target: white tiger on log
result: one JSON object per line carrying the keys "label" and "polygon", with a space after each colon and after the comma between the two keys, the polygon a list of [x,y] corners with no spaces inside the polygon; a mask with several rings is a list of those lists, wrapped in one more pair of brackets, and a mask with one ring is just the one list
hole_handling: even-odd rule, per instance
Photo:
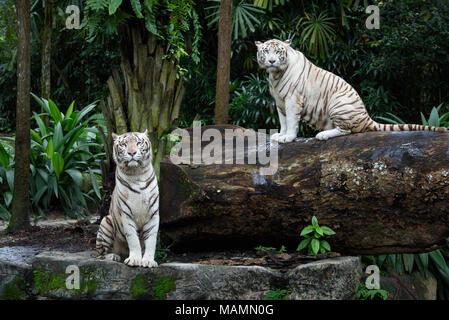
{"label": "white tiger on log", "polygon": [[[109,214],[102,219],[97,235],[96,248],[99,254],[110,260],[120,261],[120,256],[128,256],[123,262],[130,266],[154,267],[158,265],[154,260],[159,222],[159,196],[158,185],[154,169],[152,165],[152,155],[151,144],[146,129],[144,133],[131,132],[120,135],[112,134],[114,140],[113,153],[113,158],[117,166],[116,168],[115,187],[111,199]],[[142,246],[144,251],[142,256]]]}
{"label": "white tiger on log", "polygon": [[275,100],[281,127],[280,132],[272,135],[270,138],[281,143],[290,142],[296,139],[298,131],[298,121],[303,121],[315,129],[321,131],[315,136],[319,140],[326,140],[330,138],[356,133],[371,131],[415,131],[420,130],[443,131],[447,129],[413,124],[380,124],[371,119],[361,99],[356,90],[340,77],[313,64],[300,52],[290,47],[291,40],[282,41],[273,39],[263,43],[256,40],[258,65],[269,73],[269,82],[270,92]]}

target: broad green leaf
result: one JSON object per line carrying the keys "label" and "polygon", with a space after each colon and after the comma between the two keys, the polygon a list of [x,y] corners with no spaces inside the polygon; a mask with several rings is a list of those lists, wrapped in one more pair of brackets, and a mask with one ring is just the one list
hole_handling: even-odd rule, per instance
{"label": "broad green leaf", "polygon": [[414,259],[419,270],[422,276],[426,279],[428,278],[428,253],[423,253],[421,254],[415,254],[415,259]]}
{"label": "broad green leaf", "polygon": [[317,218],[315,217],[317,216],[313,216],[312,219],[312,224],[315,228],[319,227]]}
{"label": "broad green leaf", "polygon": [[44,169],[38,168],[37,167],[37,172],[42,179],[45,183],[48,183],[48,171],[47,173]]}
{"label": "broad green leaf", "polygon": [[438,127],[440,126],[440,120],[438,112],[436,108],[434,107],[431,112],[430,116],[429,117],[428,125]]}
{"label": "broad green leaf", "polygon": [[8,221],[10,219],[11,213],[2,205],[0,205],[0,219],[2,219]]}
{"label": "broad green leaf", "polygon": [[301,251],[302,250],[308,246],[311,240],[310,238],[306,239],[305,239],[301,241],[297,248],[297,251]]}
{"label": "broad green leaf", "polygon": [[321,236],[325,235],[324,234],[324,232],[321,227],[317,226],[319,227],[316,227],[315,232]]}
{"label": "broad green leaf", "polygon": [[448,268],[445,260],[443,256],[440,251],[441,250],[436,250],[429,253],[430,257],[435,264],[437,268],[445,269]]}
{"label": "broad green leaf", "polygon": [[64,119],[69,118],[70,118],[71,115],[73,111],[74,106],[74,102],[76,101],[72,101],[72,102],[67,110],[65,115],[64,118]]}
{"label": "broad green leaf", "polygon": [[421,117],[422,125],[428,125],[427,121],[425,117],[421,111]]}
{"label": "broad green leaf", "polygon": [[63,132],[62,127],[60,122],[59,122],[55,125],[53,137],[54,151],[61,152],[60,150],[61,146],[61,142],[63,141]]}
{"label": "broad green leaf", "polygon": [[[51,200],[51,195],[53,192],[58,199],[59,197],[59,191],[58,182],[54,175],[53,175],[49,177],[48,182],[48,195],[49,193],[48,201]],[[49,204],[49,202],[47,202],[47,207]]]}
{"label": "broad green leaf", "polygon": [[82,174],[79,170],[73,169],[67,169],[65,172],[70,175],[72,179],[76,184],[79,188],[81,188],[83,184],[83,178]]}
{"label": "broad green leaf", "polygon": [[77,122],[81,121],[84,117],[96,107],[97,103],[97,101],[95,101],[82,109],[79,113],[78,117],[77,118]]}
{"label": "broad green leaf", "polygon": [[48,159],[52,159],[54,154],[53,141],[53,140],[51,137],[48,141],[48,142],[46,150],[46,154]]}
{"label": "broad green leaf", "polygon": [[40,133],[41,138],[42,137],[46,135],[47,135],[47,129],[43,121],[37,113],[33,112],[33,117],[38,125]]}
{"label": "broad green leaf", "polygon": [[55,123],[62,121],[62,117],[61,113],[59,109],[54,102],[50,99],[48,99],[48,102],[50,110],[50,115],[52,119]]}
{"label": "broad green leaf", "polygon": [[98,182],[94,173],[89,168],[90,177],[92,185],[96,195],[97,195],[98,199],[101,199],[101,195],[100,190],[98,184]]}
{"label": "broad green leaf", "polygon": [[86,123],[80,127],[80,128],[76,130],[70,139],[65,145],[64,152],[66,152],[72,148],[75,142],[77,142],[78,139],[83,132],[84,129],[87,125],[87,123]]}
{"label": "broad green leaf", "polygon": [[314,232],[315,228],[312,226],[307,226],[301,231],[300,236],[303,236],[312,232]]}
{"label": "broad green leaf", "polygon": [[42,140],[38,133],[32,129],[30,129],[31,138],[35,141],[40,144],[42,144]]}
{"label": "broad green leaf", "polygon": [[331,248],[329,243],[325,240],[320,240],[320,246],[326,250],[329,251],[331,251]]}
{"label": "broad green leaf", "polygon": [[64,167],[64,160],[61,155],[57,152],[54,152],[52,160],[53,167],[58,180],[60,180],[59,179]]}
{"label": "broad green leaf", "polygon": [[384,262],[387,257],[387,255],[379,255],[377,258],[378,266],[380,267],[382,266]]}
{"label": "broad green leaf", "polygon": [[73,207],[72,203],[65,190],[63,189],[65,188],[60,187],[59,191],[65,204],[65,207],[69,207],[66,209],[73,209]]}
{"label": "broad green leaf", "polygon": [[448,120],[449,118],[449,112],[444,114],[440,117],[440,124],[442,124]]}
{"label": "broad green leaf", "polygon": [[122,4],[122,0],[110,0],[109,5],[109,15],[113,15],[121,4]]}
{"label": "broad green leaf", "polygon": [[74,187],[70,189],[72,190],[72,191],[84,207],[87,207],[87,204],[84,197],[83,193],[82,193],[80,188],[76,187]]}
{"label": "broad green leaf", "polygon": [[35,95],[36,94],[30,93],[31,95],[40,106],[46,113],[50,114],[50,110],[48,102],[46,99],[42,99]]}
{"label": "broad green leaf", "polygon": [[13,196],[12,192],[8,191],[3,194],[4,198],[4,200],[6,207],[9,207],[12,201]]}
{"label": "broad green leaf", "polygon": [[55,142],[55,150],[60,150],[61,147],[64,147],[64,152],[61,154],[65,154],[68,150],[72,149],[73,144],[67,144],[67,141],[71,140],[74,135],[78,132],[79,132],[75,141],[74,142],[81,136],[84,130],[84,126],[78,126],[74,128],[73,128],[67,133],[63,136],[62,140],[57,144]]}
{"label": "broad green leaf", "polygon": [[324,234],[327,235],[334,235],[335,233],[332,229],[326,226],[321,226],[321,230],[322,229]]}
{"label": "broad green leaf", "polygon": [[9,189],[12,193],[14,189],[14,169],[12,168],[7,168],[5,172],[6,177],[9,188]]}
{"label": "broad green leaf", "polygon": [[44,194],[46,191],[47,193],[48,186],[46,186],[44,187],[39,189],[35,195],[34,195],[32,199],[35,206],[39,207],[39,202],[41,198]]}
{"label": "broad green leaf", "polygon": [[311,242],[311,248],[314,255],[317,255],[319,251],[320,247],[320,241],[316,239],[312,239]]}
{"label": "broad green leaf", "polygon": [[402,256],[404,264],[405,271],[409,273],[411,273],[413,269],[414,261],[414,255],[412,254],[408,254],[404,253]]}
{"label": "broad green leaf", "polygon": [[436,250],[431,252],[430,251],[429,255],[434,264],[438,271],[441,275],[441,277],[445,283],[449,286],[449,268],[440,250]]}

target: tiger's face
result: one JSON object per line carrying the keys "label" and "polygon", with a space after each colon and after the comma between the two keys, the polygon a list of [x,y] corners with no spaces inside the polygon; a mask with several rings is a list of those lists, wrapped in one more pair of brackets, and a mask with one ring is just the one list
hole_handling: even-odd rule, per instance
{"label": "tiger's face", "polygon": [[255,43],[257,47],[257,60],[260,67],[264,69],[268,72],[277,72],[283,70],[287,67],[288,60],[287,59],[287,50],[291,42],[291,40],[282,41],[274,39],[264,42],[256,41]]}
{"label": "tiger's face", "polygon": [[120,135],[112,134],[114,142],[113,149],[113,157],[116,164],[122,168],[145,167],[152,161],[152,156],[151,143],[147,135],[147,129],[144,133],[136,132],[130,132]]}

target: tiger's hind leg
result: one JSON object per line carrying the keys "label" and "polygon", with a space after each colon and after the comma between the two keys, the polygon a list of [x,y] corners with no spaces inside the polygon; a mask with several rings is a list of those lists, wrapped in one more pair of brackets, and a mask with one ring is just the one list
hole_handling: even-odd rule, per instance
{"label": "tiger's hind leg", "polygon": [[113,218],[109,215],[103,218],[101,222],[97,235],[96,244],[96,249],[100,256],[104,256],[105,259],[115,261],[120,261],[120,256],[113,252],[114,246],[114,228],[111,219]]}
{"label": "tiger's hind leg", "polygon": [[319,140],[328,140],[328,139],[340,136],[348,135],[352,132],[350,130],[346,130],[338,128],[334,128],[334,129],[327,130],[319,132],[316,136],[316,139]]}

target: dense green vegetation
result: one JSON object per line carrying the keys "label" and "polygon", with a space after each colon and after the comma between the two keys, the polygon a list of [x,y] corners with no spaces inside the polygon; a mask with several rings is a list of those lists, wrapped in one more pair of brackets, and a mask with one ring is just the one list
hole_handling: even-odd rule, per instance
{"label": "dense green vegetation", "polygon": [[[43,216],[47,210],[59,210],[76,217],[87,215],[92,205],[99,206],[104,195],[100,175],[100,162],[107,159],[103,149],[102,132],[107,132],[99,101],[109,96],[107,81],[113,70],[120,70],[120,48],[127,36],[120,27],[136,19],[143,23],[145,32],[152,32],[164,46],[164,58],[176,64],[176,79],[183,79],[185,90],[177,122],[180,127],[190,127],[194,119],[213,125],[214,118],[219,2],[215,0],[182,1],[176,0],[145,1],[141,0],[120,0],[55,0],[52,27],[51,99],[41,99],[41,55],[45,0],[31,0],[31,92],[35,93],[32,103],[31,134],[31,171],[30,192],[34,217]],[[269,93],[267,75],[257,68],[255,40],[291,39],[293,47],[304,52],[312,62],[344,78],[359,92],[371,116],[380,121],[395,123],[421,123],[449,127],[449,0],[395,0],[382,2],[341,0],[289,1],[257,0],[233,0],[233,18],[229,122],[248,128],[261,129],[279,128],[274,102]],[[0,219],[9,219],[14,185],[14,141],[17,68],[17,45],[15,0],[2,0],[0,7]],[[416,271],[433,273],[439,281],[439,298],[449,298],[449,255],[446,248],[426,254],[365,257],[365,261],[378,264],[385,270],[385,262],[399,273]],[[82,14],[81,30],[67,29],[65,8],[70,4],[79,6]],[[369,4],[378,4],[381,16],[380,29],[367,30],[365,7]],[[311,136],[314,131],[301,124],[300,135]],[[155,140],[167,135],[161,131]]]}

